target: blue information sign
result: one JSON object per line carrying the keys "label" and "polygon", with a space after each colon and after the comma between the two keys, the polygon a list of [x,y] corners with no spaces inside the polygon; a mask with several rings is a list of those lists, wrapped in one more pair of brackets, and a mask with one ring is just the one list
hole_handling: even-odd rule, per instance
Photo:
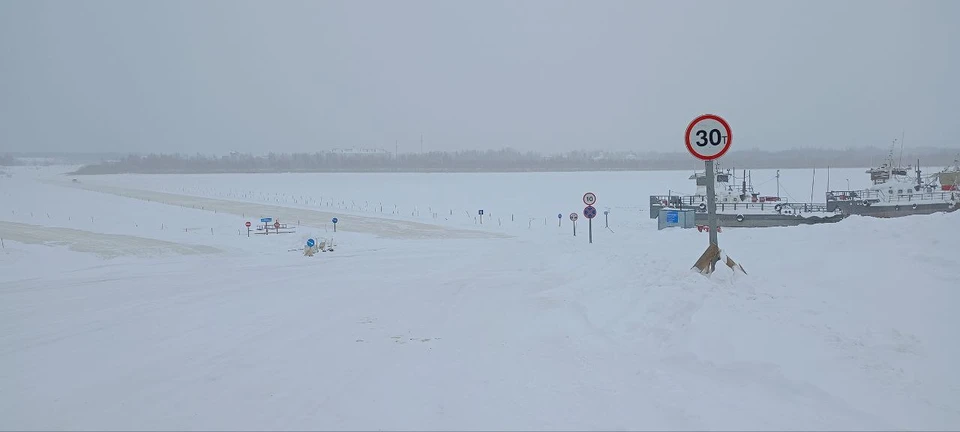
{"label": "blue information sign", "polygon": [[679,223],[679,212],[675,211],[671,211],[666,214],[667,223]]}

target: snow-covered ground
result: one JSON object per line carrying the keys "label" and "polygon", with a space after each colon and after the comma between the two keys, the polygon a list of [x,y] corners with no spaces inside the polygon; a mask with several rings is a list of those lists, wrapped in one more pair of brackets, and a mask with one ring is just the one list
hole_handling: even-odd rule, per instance
{"label": "snow-covered ground", "polygon": [[[836,224],[722,231],[719,244],[750,273],[734,275],[723,267],[709,279],[689,270],[707,244],[707,233],[675,229],[659,231],[646,213],[647,195],[673,190],[690,191],[689,172],[505,174],[299,174],[78,177],[79,183],[56,173],[64,168],[5,168],[0,187],[0,429],[387,429],[472,430],[567,429],[894,429],[955,430],[960,427],[960,337],[957,235],[960,213],[881,219],[852,217]],[[609,230],[601,215],[593,223],[593,244],[588,244],[587,223],[581,215],[576,238],[566,214],[582,210],[581,195],[589,190],[598,194],[598,209],[611,209]],[[247,236],[242,222],[270,216],[298,226],[296,234]],[[781,171],[781,187],[799,201],[811,194],[811,171]],[[336,251],[305,258],[301,250],[306,238],[336,238]],[[863,170],[831,170],[831,186],[865,186]],[[818,169],[814,200],[822,201],[826,173]],[[754,171],[754,185],[773,175]],[[765,183],[760,193],[775,194],[775,183]],[[336,234],[330,218],[340,218]]]}

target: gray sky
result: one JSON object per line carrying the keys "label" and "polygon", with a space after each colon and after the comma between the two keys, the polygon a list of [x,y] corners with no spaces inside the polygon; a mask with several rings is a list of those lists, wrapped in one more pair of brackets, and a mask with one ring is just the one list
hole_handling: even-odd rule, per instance
{"label": "gray sky", "polygon": [[337,147],[376,147],[418,152],[421,132],[428,150],[511,148],[552,152],[580,149],[682,151],[685,124],[702,112],[721,114],[732,124],[735,148],[886,146],[905,129],[907,146],[960,147],[957,125],[960,118],[960,1],[640,1],[487,0],[385,1],[20,1],[0,0],[0,151],[262,152],[314,151]]}

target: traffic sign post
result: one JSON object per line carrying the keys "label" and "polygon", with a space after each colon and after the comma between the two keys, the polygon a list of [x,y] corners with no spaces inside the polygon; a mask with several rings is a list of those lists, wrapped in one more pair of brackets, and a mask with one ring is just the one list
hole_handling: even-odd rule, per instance
{"label": "traffic sign post", "polygon": [[245,226],[247,229],[248,237],[250,237],[250,229],[251,225],[252,225],[250,221],[246,221],[248,222],[245,222]]}
{"label": "traffic sign post", "polygon": [[558,227],[561,227],[562,225],[562,214],[558,213]]}
{"label": "traffic sign post", "polygon": [[609,210],[605,210],[604,212],[605,218],[605,228],[609,228],[608,218],[609,212],[610,214]]}
{"label": "traffic sign post", "polygon": [[576,236],[576,222],[578,218],[578,213],[574,212],[569,215],[570,220],[574,223],[572,223],[573,227],[573,235]]}
{"label": "traffic sign post", "polygon": [[281,225],[278,220],[277,222],[274,223],[274,227],[279,235],[279,230]]}
{"label": "traffic sign post", "polygon": [[[709,234],[709,244],[707,249],[695,265],[704,274],[710,274],[715,268],[715,264],[720,258],[717,234],[719,230],[716,209],[716,200],[715,183],[716,175],[714,161],[724,155],[730,148],[732,141],[732,132],[728,123],[722,117],[712,114],[704,114],[691,121],[685,131],[684,139],[687,150],[695,157],[705,162],[705,172]],[[735,263],[728,256],[726,264],[732,268],[736,265],[743,272],[743,268]]]}
{"label": "traffic sign post", "polygon": [[317,250],[315,247],[316,244],[314,239],[312,238],[308,238],[306,242],[306,246],[304,248],[304,256],[311,257],[312,257]]}
{"label": "traffic sign post", "polygon": [[333,217],[335,218],[332,218],[333,228],[334,228],[334,232],[338,232],[337,231],[338,218],[337,217]]}
{"label": "traffic sign post", "polygon": [[714,160],[705,160],[706,187],[708,214],[708,223],[711,228],[709,235],[709,242],[718,247],[717,227],[718,223],[717,219],[716,210],[715,177],[716,178]]}
{"label": "traffic sign post", "polygon": [[732,132],[728,123],[718,115],[706,114],[696,118],[688,125],[685,135],[685,144],[689,152],[695,157],[704,161],[705,165],[708,223],[711,227],[709,240],[711,244],[718,245],[717,230],[715,183],[716,178],[714,160],[724,155],[729,149],[732,142]]}
{"label": "traffic sign post", "polygon": [[591,205],[585,207],[583,212],[585,217],[588,219],[588,223],[589,243],[593,244],[592,243],[592,220],[597,214],[596,208]]}
{"label": "traffic sign post", "polygon": [[480,224],[482,224],[484,212],[481,208],[478,212],[479,216],[479,220]]}

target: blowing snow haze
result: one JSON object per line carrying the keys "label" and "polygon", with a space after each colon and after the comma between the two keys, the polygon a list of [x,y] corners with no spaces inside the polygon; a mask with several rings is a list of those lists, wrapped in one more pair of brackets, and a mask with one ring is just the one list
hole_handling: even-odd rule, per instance
{"label": "blowing snow haze", "polygon": [[[960,330],[957,233],[960,217],[960,145],[957,141],[960,1],[582,1],[558,0],[420,1],[22,1],[0,0],[0,430],[960,430]],[[686,127],[702,113],[716,113],[731,125],[715,119]],[[730,151],[709,162],[724,136]]]}
{"label": "blowing snow haze", "polygon": [[581,149],[665,152],[682,152],[681,130],[692,117],[705,112],[719,112],[732,123],[738,149],[885,147],[905,130],[907,146],[959,148],[952,126],[960,115],[960,91],[957,84],[960,2],[822,1],[653,2],[631,1],[578,2],[529,0],[472,2],[412,1],[399,2],[85,1],[81,2],[7,1],[0,3],[0,144],[2,151],[91,152],[312,152],[335,148],[374,148],[418,152],[423,133],[425,151],[512,149],[550,153]]}

